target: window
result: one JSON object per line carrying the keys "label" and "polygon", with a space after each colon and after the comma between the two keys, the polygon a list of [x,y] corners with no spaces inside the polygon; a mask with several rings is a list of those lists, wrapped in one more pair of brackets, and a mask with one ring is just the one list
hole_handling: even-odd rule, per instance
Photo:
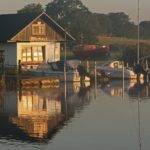
{"label": "window", "polygon": [[44,59],[44,47],[40,46],[23,46],[22,48],[21,61],[24,62],[42,62]]}
{"label": "window", "polygon": [[33,24],[32,27],[32,34],[35,35],[45,35],[45,24],[42,24],[39,20],[39,22],[36,23],[38,24]]}
{"label": "window", "polygon": [[114,68],[118,68],[118,63],[116,63],[118,62],[114,63]]}
{"label": "window", "polygon": [[38,46],[34,46],[36,47],[33,47],[33,61],[43,61],[43,58],[42,47]]}
{"label": "window", "polygon": [[24,62],[28,62],[32,61],[31,57],[32,59],[32,54],[31,47],[23,47],[22,50],[22,61]]}

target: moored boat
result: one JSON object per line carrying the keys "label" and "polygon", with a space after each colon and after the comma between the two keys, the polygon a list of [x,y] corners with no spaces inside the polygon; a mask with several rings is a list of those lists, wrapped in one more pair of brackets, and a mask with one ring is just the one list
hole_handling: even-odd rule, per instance
{"label": "moored boat", "polygon": [[[44,63],[40,65],[35,69],[28,69],[29,74],[37,76],[42,76],[40,77],[47,76],[56,77],[60,79],[62,81],[64,81],[64,65],[66,62],[66,81],[77,82],[79,82],[81,79],[81,77],[77,69],[77,68],[80,63],[80,61],[76,60],[67,60],[69,61],[64,62],[66,61],[60,61]],[[89,77],[85,77],[85,81],[90,81],[90,78]]]}
{"label": "moored boat", "polygon": [[88,44],[82,44],[74,46],[72,52],[73,50],[74,55],[79,58],[88,57],[93,57],[102,56],[107,55],[105,56],[109,55],[110,51],[110,50],[109,46],[104,45]]}
{"label": "moored boat", "polygon": [[[119,61],[109,61],[98,67],[97,68],[97,72],[105,72],[108,76],[109,74],[110,78],[115,79],[137,79],[137,75],[133,70],[132,68],[128,67],[124,67],[124,66],[123,62]],[[140,78],[144,78],[143,74],[141,74]]]}

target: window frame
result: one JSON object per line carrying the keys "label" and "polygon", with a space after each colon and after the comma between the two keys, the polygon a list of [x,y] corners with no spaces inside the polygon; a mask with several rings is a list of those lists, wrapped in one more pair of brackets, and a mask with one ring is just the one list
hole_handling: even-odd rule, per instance
{"label": "window frame", "polygon": [[34,36],[40,35],[44,35],[42,36],[46,35],[46,28],[45,24],[39,21],[35,24],[32,24],[32,35],[36,35]]}
{"label": "window frame", "polygon": [[[26,45],[28,46],[22,46],[21,53],[21,63],[24,64],[39,64],[43,62],[45,58],[45,46],[37,45],[32,46]],[[37,56],[35,56],[35,48],[37,48]],[[37,58],[37,60],[35,59],[33,58]],[[41,55],[38,54],[41,53]],[[29,52],[30,50],[30,54]],[[42,58],[39,58],[40,57]]]}

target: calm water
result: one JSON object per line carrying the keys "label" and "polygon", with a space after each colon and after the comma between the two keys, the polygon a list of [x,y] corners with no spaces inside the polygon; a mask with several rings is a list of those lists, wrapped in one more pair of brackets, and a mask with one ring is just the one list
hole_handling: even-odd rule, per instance
{"label": "calm water", "polygon": [[66,85],[66,91],[64,84],[53,88],[45,87],[39,88],[35,87],[31,88],[28,87],[16,88],[14,83],[8,83],[7,88],[0,91],[0,149],[5,150],[40,150],[93,150],[139,150],[139,149],[146,150],[150,149],[150,88],[149,84],[137,84],[133,82],[126,81],[124,84],[120,81],[114,81],[107,84],[102,84],[95,86],[84,85],[81,87],[79,83],[70,84],[72,83]]}

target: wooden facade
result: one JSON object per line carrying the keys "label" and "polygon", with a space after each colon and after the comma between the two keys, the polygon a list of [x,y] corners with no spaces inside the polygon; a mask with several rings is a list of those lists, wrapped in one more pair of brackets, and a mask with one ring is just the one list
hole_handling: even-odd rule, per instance
{"label": "wooden facade", "polygon": [[[22,41],[37,41],[35,42],[39,41],[41,42],[42,41],[62,41],[65,39],[62,37],[55,31],[42,20],[40,19],[38,19],[35,21],[31,24],[30,24],[26,27],[10,40],[11,42]],[[44,28],[44,32],[46,33],[42,33],[42,32],[38,34],[39,33],[35,34],[34,33],[34,27],[37,27],[39,31],[41,26],[45,27]]]}

